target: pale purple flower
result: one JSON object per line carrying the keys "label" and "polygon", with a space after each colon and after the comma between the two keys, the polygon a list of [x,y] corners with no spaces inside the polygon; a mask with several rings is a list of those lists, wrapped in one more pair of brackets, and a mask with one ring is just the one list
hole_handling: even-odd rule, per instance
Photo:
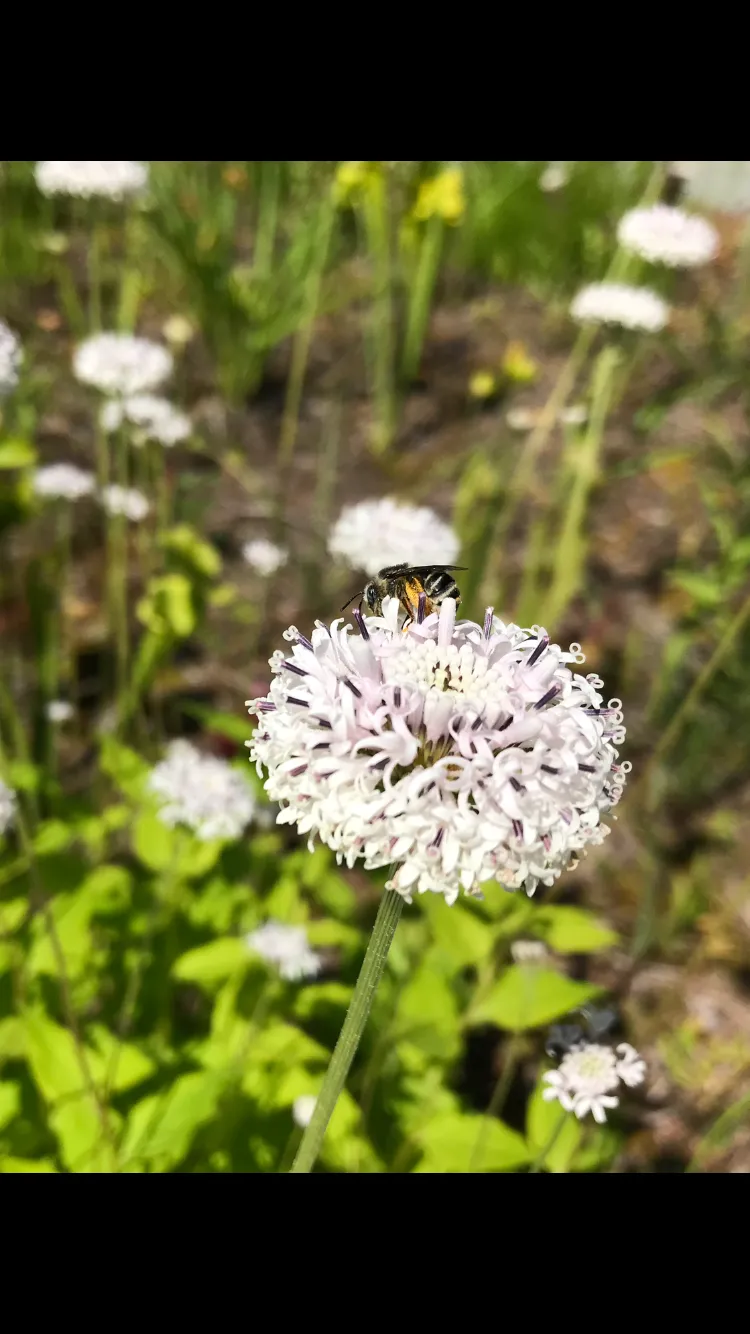
{"label": "pale purple flower", "polygon": [[621,1082],[632,1088],[643,1082],[646,1074],[646,1065],[632,1046],[623,1042],[615,1048],[596,1043],[580,1042],[564,1056],[557,1070],[546,1073],[542,1079],[547,1085],[542,1095],[545,1101],[558,1100],[565,1111],[572,1112],[580,1119],[590,1112],[598,1123],[605,1123],[607,1110],[617,1107],[620,1102],[616,1092]]}
{"label": "pale purple flower", "polygon": [[694,267],[713,259],[718,252],[720,243],[718,232],[706,219],[693,215],[680,208],[657,203],[648,207],[636,208],[625,214],[618,225],[617,238],[622,247],[648,261],[661,263],[670,267]]}
{"label": "pale purple flower", "polygon": [[391,498],[359,502],[344,508],[329,534],[328,550],[331,555],[344,561],[353,569],[375,575],[381,568],[406,561],[418,565],[455,563],[460,549],[459,539],[450,527],[431,509],[399,502]]}
{"label": "pale purple flower", "polygon": [[305,926],[293,926],[270,920],[246,936],[246,943],[249,949],[277,967],[281,978],[294,981],[315,976],[321,971],[322,959],[311,949]]}
{"label": "pale purple flower", "polygon": [[293,627],[283,635],[293,647],[269,660],[275,677],[267,697],[248,703],[260,722],[249,748],[270,799],[280,804],[278,822],[294,824],[312,843],[316,835],[350,866],[360,857],[368,869],[396,865],[388,885],[409,900],[414,892],[437,891],[452,904],[461,889],[476,894],[487,880],[532,894],[539,883],[550,885],[588,844],[601,842],[608,830],[600,818],[618,802],[630,764],[619,764],[617,747],[624,739],[620,700],[603,703],[600,678],[570,670],[584,661],[578,644],[563,652],[538,625],[527,631],[501,622],[488,610],[483,627],[469,621],[456,622],[456,602],[445,598],[438,612],[401,630],[398,601],[385,598],[382,618],[356,616],[359,635],[339,617],[329,627],[317,621],[310,641]]}
{"label": "pale purple flower", "polygon": [[252,819],[256,805],[253,793],[245,778],[225,760],[202,753],[186,740],[176,740],[168,746],[165,759],[156,765],[149,778],[147,787],[160,801],[159,817],[168,826],[187,825],[200,840],[237,839]]}
{"label": "pale purple flower", "polygon": [[265,539],[259,538],[248,542],[242,546],[242,554],[244,561],[262,577],[270,577],[286,564],[288,559],[288,554],[284,549]]}

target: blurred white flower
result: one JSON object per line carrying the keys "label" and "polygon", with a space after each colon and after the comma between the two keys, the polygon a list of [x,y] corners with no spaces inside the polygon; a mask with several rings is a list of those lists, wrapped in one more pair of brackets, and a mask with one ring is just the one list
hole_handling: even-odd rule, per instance
{"label": "blurred white flower", "polygon": [[277,967],[282,978],[289,980],[297,980],[315,976],[321,971],[322,960],[311,948],[304,926],[291,926],[270,920],[246,936],[246,943],[249,949]]}
{"label": "blurred white flower", "polygon": [[186,740],[176,740],[168,746],[165,759],[153,769],[147,784],[148,790],[163,800],[159,813],[160,819],[169,826],[185,824],[202,840],[237,839],[254,816],[255,801],[251,788],[242,775],[225,760],[203,754]]}
{"label": "blurred white flower", "polygon": [[667,165],[671,175],[683,181],[689,181],[693,179],[697,171],[702,164],[696,161],[679,161],[675,162],[669,162]]}
{"label": "blurred white flower", "polygon": [[162,328],[165,339],[176,348],[183,348],[193,337],[196,331],[190,321],[184,315],[176,314],[167,319]]}
{"label": "blurred white flower", "polygon": [[662,298],[649,289],[618,283],[596,283],[583,288],[576,296],[571,306],[570,312],[575,321],[618,324],[626,328],[656,332],[664,328],[669,319],[669,308]]}
{"label": "blurred white flower", "polygon": [[133,445],[139,446],[147,440],[152,440],[169,447],[188,439],[192,432],[191,418],[178,410],[168,399],[150,394],[137,394],[120,399],[112,399],[103,405],[100,415],[100,422],[104,430],[110,433],[119,429],[125,420],[139,429],[132,438]]}
{"label": "blurred white flower", "polygon": [[310,641],[293,627],[283,636],[295,645],[287,657],[278,650],[270,661],[275,677],[267,697],[247,703],[260,720],[249,749],[270,799],[280,803],[278,822],[296,824],[312,845],[315,834],[351,867],[361,856],[366,868],[397,867],[388,885],[409,900],[413,892],[439,892],[452,904],[461,888],[474,894],[488,880],[532,894],[539,883],[550,885],[587,844],[601,842],[608,830],[600,818],[618,802],[630,764],[619,764],[616,747],[624,738],[620,700],[603,703],[598,676],[581,676],[566,665],[583,663],[579,644],[564,653],[538,625],[527,631],[501,622],[488,609],[483,626],[456,620],[456,602],[445,598],[438,612],[401,630],[398,601],[385,598],[383,617],[365,618],[354,612],[360,635],[338,618],[329,626],[317,622]]}
{"label": "blurred white flower", "polygon": [[687,181],[686,198],[699,206],[720,212],[735,214],[750,212],[750,161],[722,162],[699,162],[694,173]]}
{"label": "blurred white flower", "polygon": [[655,204],[649,207],[636,208],[625,214],[618,225],[617,236],[620,246],[650,262],[659,262],[671,267],[694,267],[714,258],[719,248],[719,237],[715,228],[706,219],[689,214],[682,209],[661,204]]}
{"label": "blurred white flower", "polygon": [[91,336],[76,348],[74,356],[74,373],[80,381],[97,388],[107,394],[127,396],[140,394],[158,387],[173,370],[172,354],[164,347],[147,339],[123,333],[103,333]]}
{"label": "blurred white flower", "polygon": [[[506,422],[511,430],[522,433],[531,431],[538,425],[542,417],[543,409],[526,407],[510,408],[506,413]],[[584,424],[588,417],[588,408],[582,404],[576,404],[561,410],[557,419],[560,424],[567,426],[575,426]]]}
{"label": "blurred white flower", "polygon": [[14,821],[17,809],[17,800],[15,792],[0,779],[0,835],[4,834]]}
{"label": "blurred white flower", "polygon": [[577,426],[585,424],[588,418],[588,409],[585,404],[574,404],[563,409],[559,415],[559,419],[562,424],[566,426]]}
{"label": "blurred white flower", "polygon": [[46,499],[64,499],[75,501],[91,494],[95,488],[95,479],[92,474],[71,464],[61,463],[46,466],[38,469],[34,474],[32,480],[32,489],[37,496]]}
{"label": "blurred white flower", "polygon": [[140,193],[145,189],[148,179],[148,168],[143,162],[67,162],[41,161],[36,164],[36,180],[39,190],[46,195],[67,194],[85,198],[98,196],[118,200]]}
{"label": "blurred white flower", "polygon": [[112,515],[123,516],[133,522],[140,522],[149,514],[150,504],[146,497],[137,490],[114,484],[103,487],[101,494],[102,503],[106,511]]}
{"label": "blurred white flower", "polygon": [[245,562],[259,574],[267,577],[273,575],[276,571],[287,563],[288,553],[283,549],[264,539],[256,539],[245,544],[242,548],[242,555]]}
{"label": "blurred white flower", "polygon": [[621,1082],[632,1088],[644,1081],[647,1066],[632,1046],[623,1042],[615,1048],[595,1043],[580,1042],[564,1056],[557,1070],[546,1073],[542,1079],[548,1086],[542,1094],[545,1101],[558,1100],[565,1111],[572,1112],[580,1119],[590,1112],[598,1123],[606,1122],[606,1111],[618,1106],[620,1098],[614,1095]]}
{"label": "blurred white flower", "polygon": [[7,395],[17,386],[22,358],[22,351],[20,341],[4,321],[0,320],[0,397]]}
{"label": "blurred white flower", "polygon": [[557,191],[567,184],[569,177],[567,162],[555,161],[548,164],[539,179],[539,186],[541,190],[548,193]]}
{"label": "blurred white flower", "polygon": [[406,561],[419,565],[456,563],[460,545],[457,535],[428,507],[416,507],[388,498],[366,501],[344,508],[329,534],[328,549],[330,554],[345,561],[355,570],[374,575],[383,567]]}
{"label": "blurred white flower", "polygon": [[293,1118],[296,1125],[302,1128],[306,1128],[309,1124],[317,1104],[317,1097],[313,1095],[301,1095],[294,1101],[292,1112]]}
{"label": "blurred white flower", "polygon": [[516,940],[511,945],[511,956],[516,964],[541,964],[549,958],[549,952],[544,942],[537,940]]}
{"label": "blurred white flower", "polygon": [[54,724],[62,724],[70,720],[74,715],[74,708],[69,702],[62,700],[55,700],[48,703],[45,710],[47,719]]}

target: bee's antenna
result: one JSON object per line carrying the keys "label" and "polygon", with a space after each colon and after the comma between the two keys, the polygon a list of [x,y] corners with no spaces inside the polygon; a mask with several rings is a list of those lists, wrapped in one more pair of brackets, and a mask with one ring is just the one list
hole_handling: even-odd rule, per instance
{"label": "bee's antenna", "polygon": [[340,610],[342,611],[348,608],[351,604],[357,597],[361,597],[361,590],[357,590],[344,605]]}

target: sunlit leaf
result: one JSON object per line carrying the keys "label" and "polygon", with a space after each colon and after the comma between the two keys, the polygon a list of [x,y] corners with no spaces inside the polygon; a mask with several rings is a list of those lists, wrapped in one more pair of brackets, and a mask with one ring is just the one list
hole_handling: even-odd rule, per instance
{"label": "sunlit leaf", "polygon": [[555,971],[520,965],[514,965],[506,969],[489,994],[471,1009],[469,1018],[472,1025],[493,1023],[504,1029],[519,1032],[544,1025],[564,1015],[600,994],[601,988],[575,981]]}

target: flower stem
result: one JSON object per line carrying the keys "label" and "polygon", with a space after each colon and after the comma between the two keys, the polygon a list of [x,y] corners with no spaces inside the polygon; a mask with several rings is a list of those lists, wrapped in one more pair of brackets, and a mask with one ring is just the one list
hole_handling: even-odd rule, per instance
{"label": "flower stem", "polygon": [[364,1029],[403,907],[403,898],[396,891],[386,890],[383,894],[373,930],[346,1017],[328,1068],[313,1116],[306,1130],[291,1169],[291,1173],[306,1173],[312,1170],[321,1147],[329,1121],[345,1082]]}
{"label": "flower stem", "polygon": [[529,1169],[529,1173],[536,1173],[541,1171],[547,1157],[554,1147],[567,1120],[569,1113],[563,1110],[551,1136]]}

